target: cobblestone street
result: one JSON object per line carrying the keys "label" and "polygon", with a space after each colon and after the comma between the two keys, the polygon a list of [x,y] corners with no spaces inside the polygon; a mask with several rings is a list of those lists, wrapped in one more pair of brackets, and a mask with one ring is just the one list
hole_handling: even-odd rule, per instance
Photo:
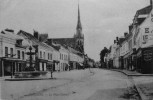
{"label": "cobblestone street", "polygon": [[128,99],[140,100],[134,95],[137,94],[133,92],[132,88],[133,86],[125,75],[121,73],[113,71],[98,69],[91,69],[91,73],[88,69],[84,70],[76,70],[68,72],[55,73],[54,76],[58,79],[52,80],[45,80],[25,81],[3,81],[2,84],[2,92],[3,90],[2,97],[9,100],[11,99],[18,100],[113,100],[130,100]]}

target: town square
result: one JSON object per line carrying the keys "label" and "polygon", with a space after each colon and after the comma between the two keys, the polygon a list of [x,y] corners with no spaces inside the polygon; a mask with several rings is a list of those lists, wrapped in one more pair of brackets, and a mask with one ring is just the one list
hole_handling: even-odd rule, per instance
{"label": "town square", "polygon": [[153,0],[0,0],[0,100],[153,100]]}

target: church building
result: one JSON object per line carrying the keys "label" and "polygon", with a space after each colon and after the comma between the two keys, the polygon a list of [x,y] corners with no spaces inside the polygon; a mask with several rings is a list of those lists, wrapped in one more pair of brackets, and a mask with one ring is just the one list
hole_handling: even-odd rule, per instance
{"label": "church building", "polygon": [[55,43],[60,44],[64,46],[68,46],[78,51],[82,54],[84,54],[84,34],[82,32],[82,28],[80,14],[79,4],[78,7],[78,20],[76,28],[76,32],[72,38],[49,38],[47,41],[48,44],[53,44],[51,43],[57,44]]}

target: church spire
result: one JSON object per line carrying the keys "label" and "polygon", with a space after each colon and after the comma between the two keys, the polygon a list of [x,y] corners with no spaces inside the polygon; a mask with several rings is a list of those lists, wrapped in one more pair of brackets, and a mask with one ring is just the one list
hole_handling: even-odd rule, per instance
{"label": "church spire", "polygon": [[77,25],[77,29],[81,29],[82,31],[81,19],[80,18],[80,14],[79,3],[78,4],[78,20]]}

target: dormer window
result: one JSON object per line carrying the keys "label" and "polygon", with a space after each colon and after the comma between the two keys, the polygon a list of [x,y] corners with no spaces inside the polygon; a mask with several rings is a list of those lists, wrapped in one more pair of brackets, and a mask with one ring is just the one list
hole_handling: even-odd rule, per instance
{"label": "dormer window", "polygon": [[22,39],[18,39],[17,41],[16,39],[16,45],[18,46],[22,46]]}

